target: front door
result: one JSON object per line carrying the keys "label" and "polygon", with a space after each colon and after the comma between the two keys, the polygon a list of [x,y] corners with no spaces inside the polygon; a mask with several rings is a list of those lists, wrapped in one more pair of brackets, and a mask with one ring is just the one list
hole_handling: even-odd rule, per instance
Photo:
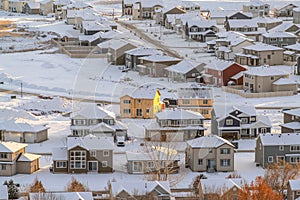
{"label": "front door", "polygon": [[207,170],[209,171],[213,170],[214,172],[215,166],[215,160],[213,159],[208,159],[207,162]]}
{"label": "front door", "polygon": [[162,132],[161,135],[161,141],[164,142],[167,140],[167,136],[165,132]]}
{"label": "front door", "polygon": [[98,161],[88,161],[88,171],[93,172],[97,172],[98,170]]}

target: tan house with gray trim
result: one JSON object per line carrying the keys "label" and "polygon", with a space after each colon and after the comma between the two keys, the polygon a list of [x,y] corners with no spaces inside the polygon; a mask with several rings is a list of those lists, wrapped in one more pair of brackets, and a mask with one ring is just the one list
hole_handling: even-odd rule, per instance
{"label": "tan house with gray trim", "polygon": [[192,171],[223,172],[227,172],[234,171],[234,146],[228,141],[218,136],[214,135],[207,135],[191,140],[187,141],[186,156],[186,166],[190,168]]}
{"label": "tan house with gray trim", "polygon": [[243,52],[241,53],[236,53],[234,58],[235,62],[236,62],[242,65],[254,66],[267,65],[273,66],[274,65],[279,65],[283,64],[283,55],[284,49],[282,48],[262,43],[256,43],[255,45],[247,46],[248,47],[243,47]]}
{"label": "tan house with gray trim", "polygon": [[12,142],[0,142],[0,176],[11,176],[17,174],[30,174],[38,170],[39,168],[39,161],[40,155],[33,154],[27,153],[25,152],[25,148],[29,145],[20,143]]}
{"label": "tan house with gray trim", "polygon": [[88,135],[84,137],[67,137],[67,146],[53,149],[52,155],[53,165],[53,173],[87,173],[91,172],[98,173],[109,173],[113,172],[113,157],[114,141],[112,137],[97,137],[92,135]]}
{"label": "tan house with gray trim", "polygon": [[243,88],[245,91],[249,91],[254,93],[269,92],[289,91],[293,91],[294,95],[295,94],[297,93],[298,83],[293,80],[289,78],[289,73],[287,72],[283,72],[268,66],[262,66],[260,67],[253,67],[244,72],[243,83]]}

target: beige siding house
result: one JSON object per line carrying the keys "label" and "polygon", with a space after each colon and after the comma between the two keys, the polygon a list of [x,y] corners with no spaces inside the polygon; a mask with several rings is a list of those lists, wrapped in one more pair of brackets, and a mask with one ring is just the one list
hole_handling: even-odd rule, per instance
{"label": "beige siding house", "polygon": [[12,142],[0,142],[0,176],[11,176],[19,173],[24,174],[30,174],[38,170],[39,168],[39,161],[40,155],[33,154],[27,153],[25,152],[25,148],[29,145],[20,143]]}
{"label": "beige siding house", "polygon": [[280,71],[272,67],[266,66],[263,66],[259,67],[253,67],[248,70],[244,72],[243,85],[243,89],[247,91],[247,90],[254,93],[267,92],[289,91],[293,91],[294,95],[295,94],[297,93],[298,83],[293,80],[289,79],[289,73]]}
{"label": "beige siding house", "polygon": [[219,171],[225,172],[234,171],[234,146],[228,141],[218,136],[214,135],[207,135],[191,140],[187,141],[186,158],[186,165],[193,171],[205,171],[212,172]]}
{"label": "beige siding house", "polygon": [[129,50],[137,48],[136,46],[123,40],[112,40],[108,42],[110,43],[109,44],[107,58],[108,62],[110,62],[114,65],[125,65],[125,52]]}
{"label": "beige siding house", "polygon": [[242,48],[244,52],[240,53],[236,53],[235,56],[235,62],[236,62],[243,65],[253,66],[268,65],[272,66],[273,65],[279,65],[283,64],[283,55],[284,49],[270,45],[261,43],[257,43],[257,44],[245,47]]}

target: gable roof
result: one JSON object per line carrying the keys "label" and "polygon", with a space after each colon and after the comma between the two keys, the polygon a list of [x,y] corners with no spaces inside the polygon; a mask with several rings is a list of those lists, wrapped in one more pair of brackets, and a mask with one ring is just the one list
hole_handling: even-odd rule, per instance
{"label": "gable roof", "polygon": [[53,148],[52,151],[52,160],[68,160],[68,154],[67,147],[56,147],[58,148]]}
{"label": "gable roof", "polygon": [[35,133],[49,129],[49,128],[43,125],[33,125],[26,123],[18,123],[13,120],[7,120],[9,121],[4,121],[0,122],[0,130],[2,130],[14,132],[30,132]]}
{"label": "gable roof", "polygon": [[200,179],[201,186],[203,193],[204,194],[208,194],[213,193],[213,194],[220,191],[222,194],[220,195],[222,195],[232,188],[235,187],[239,188],[240,190],[243,185],[243,180],[240,178],[233,179],[223,178],[210,178],[208,179]]}
{"label": "gable roof", "polygon": [[206,20],[199,18],[197,20],[195,19],[191,19],[187,21],[188,27],[190,27],[195,26],[200,27],[202,28],[215,26],[216,27],[217,25],[215,20]]}
{"label": "gable roof", "polygon": [[216,60],[213,61],[209,63],[208,62],[206,66],[203,67],[206,68],[219,71],[223,71],[231,66],[235,64],[243,68],[247,69],[247,68],[240,65],[239,64],[232,61]]}
{"label": "gable roof", "polygon": [[158,90],[155,88],[149,88],[146,86],[142,86],[136,89],[131,93],[125,95],[125,96],[127,95],[133,98],[138,99],[153,99],[158,91],[159,95],[160,94],[159,90]]}
{"label": "gable roof", "polygon": [[289,182],[288,182],[292,191],[295,191],[300,190],[300,180],[289,180]]}
{"label": "gable roof", "polygon": [[35,160],[40,158],[41,156],[36,154],[26,153],[22,154],[19,158],[18,161],[25,162],[31,162]]}
{"label": "gable roof", "polygon": [[286,75],[290,74],[288,72],[284,72],[276,69],[277,68],[266,66],[260,66],[258,67],[250,67],[246,72],[245,70],[244,74],[258,76],[262,76],[260,77],[267,76],[275,76]]}
{"label": "gable roof", "polygon": [[115,114],[98,106],[95,104],[87,104],[89,105],[85,105],[78,111],[72,112],[70,117],[73,118],[75,118],[79,116],[79,118],[81,118],[83,117],[87,119],[96,119],[111,118],[115,118]]}
{"label": "gable roof", "polygon": [[254,43],[256,44],[254,45],[247,46],[242,48],[248,50],[261,51],[269,51],[284,50],[283,48],[278,47],[271,45],[266,44],[259,42],[258,43]]}
{"label": "gable roof", "polygon": [[271,32],[263,34],[264,37],[271,38],[296,38],[297,36],[292,33],[281,31],[279,32]]}
{"label": "gable roof", "polygon": [[153,48],[144,47],[141,47],[133,49],[126,51],[125,52],[125,53],[130,55],[141,56],[152,55],[157,54],[162,55],[162,52],[158,50]]}
{"label": "gable roof", "polygon": [[185,59],[180,62],[174,65],[168,66],[170,67],[165,68],[165,70],[179,73],[185,74],[198,67],[201,66],[203,67],[205,65],[204,63],[197,65],[196,65],[189,61]]}
{"label": "gable roof", "polygon": [[235,146],[230,143],[230,142],[216,135],[210,134],[198,138],[187,141],[187,143],[190,147],[195,148],[217,148],[222,145],[227,144],[233,147]]}
{"label": "gable roof", "polygon": [[300,134],[298,133],[293,133],[275,134],[268,133],[266,134],[260,134],[259,137],[263,146],[269,146],[286,145],[299,145],[300,138]]}
{"label": "gable roof", "polygon": [[289,45],[284,47],[286,49],[295,50],[296,51],[300,51],[300,43],[296,43],[296,44]]}
{"label": "gable roof", "polygon": [[68,137],[67,140],[67,149],[69,150],[77,146],[79,146],[87,150],[95,150],[99,149],[106,150],[113,150],[114,148],[113,137],[98,137],[90,135],[88,135],[84,137]]}
{"label": "gable roof", "polygon": [[256,116],[256,112],[254,106],[248,105],[242,104],[244,105],[227,105],[221,104],[223,105],[213,105],[213,108],[217,119],[227,117],[229,114],[230,113],[236,110],[237,110],[247,115],[248,116]]}
{"label": "gable roof", "polygon": [[179,109],[166,109],[160,112],[156,113],[156,117],[160,120],[168,120],[166,119],[174,120],[178,120],[183,119],[181,120],[188,119],[204,119],[204,118],[200,113],[187,110]]}
{"label": "gable roof", "polygon": [[300,118],[300,108],[296,108],[296,109],[287,110],[283,111],[283,113],[295,116],[299,116]]}
{"label": "gable roof", "polygon": [[28,2],[27,4],[30,9],[40,9],[40,3],[38,2]]}
{"label": "gable roof", "polygon": [[171,195],[171,191],[170,189],[169,182],[167,181],[126,181],[122,182],[111,182],[111,187],[113,196],[115,196],[119,194],[120,192],[124,191],[128,193],[130,195],[134,195],[138,193],[140,195],[145,195],[152,192],[157,186],[158,186],[164,190],[168,195]]}
{"label": "gable roof", "polygon": [[276,81],[271,84],[278,85],[294,85],[299,83],[295,80],[288,78],[281,78]]}
{"label": "gable roof", "polygon": [[152,55],[148,56],[140,57],[139,59],[152,62],[164,62],[175,61],[179,61],[177,62],[181,61],[181,59],[169,56],[163,55]]}
{"label": "gable roof", "polygon": [[11,142],[6,142],[2,141],[1,143],[0,141],[0,152],[3,153],[12,153],[17,151],[28,146],[28,144],[13,142],[9,141]]}

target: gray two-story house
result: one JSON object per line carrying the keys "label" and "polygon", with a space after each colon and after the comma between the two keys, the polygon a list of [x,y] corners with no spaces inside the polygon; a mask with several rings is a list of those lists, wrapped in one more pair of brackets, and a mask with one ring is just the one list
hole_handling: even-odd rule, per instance
{"label": "gray two-story house", "polygon": [[263,43],[267,43],[266,44],[280,47],[284,47],[289,45],[296,44],[297,38],[297,36],[292,33],[286,32],[269,32],[271,33],[266,33],[262,35],[263,39]]}
{"label": "gray two-story house", "polygon": [[185,35],[187,39],[190,39],[202,42],[206,42],[212,40],[216,38],[216,33],[218,32],[218,28],[216,22],[213,20],[204,20],[199,19],[197,20],[193,19],[186,22],[185,27]]}
{"label": "gray two-story house", "polygon": [[264,168],[269,164],[280,162],[284,161],[293,164],[298,164],[300,161],[300,134],[298,133],[273,134],[268,133],[266,134],[260,134],[256,141],[255,154],[255,162]]}
{"label": "gray two-story house", "polygon": [[114,113],[103,109],[104,108],[99,107],[95,104],[87,105],[83,106],[80,110],[76,111],[71,114],[71,125],[70,127],[72,132],[71,136],[80,137],[85,136],[90,134],[101,137],[113,137],[116,139],[117,136],[122,136],[127,137],[127,127],[121,122],[116,119]]}
{"label": "gray two-story house", "polygon": [[62,147],[54,148],[52,152],[53,168],[53,173],[87,173],[91,172],[98,173],[108,173],[113,172],[113,153],[114,145],[112,137],[97,137],[92,135],[88,135],[84,137],[68,137],[66,146]]}
{"label": "gray two-story house", "polygon": [[234,170],[234,146],[228,141],[218,136],[214,135],[208,135],[187,141],[186,156],[186,166],[190,168],[193,171],[204,171],[213,172],[218,171],[226,172]]}
{"label": "gray two-story house", "polygon": [[211,122],[211,133],[230,140],[234,140],[242,138],[255,138],[261,133],[271,133],[271,122],[267,116],[257,115],[254,106],[243,105],[225,106],[224,105],[218,106],[215,105],[213,108]]}
{"label": "gray two-story house", "polygon": [[294,109],[283,111],[283,120],[284,124],[280,125],[281,127],[281,133],[300,133],[300,108],[296,108],[298,109]]}
{"label": "gray two-story house", "polygon": [[177,109],[167,109],[160,112],[156,113],[156,122],[153,122],[145,126],[145,139],[149,141],[172,141],[176,142],[189,140],[194,138],[199,137],[204,135],[203,120],[205,119],[200,113],[182,109]]}

